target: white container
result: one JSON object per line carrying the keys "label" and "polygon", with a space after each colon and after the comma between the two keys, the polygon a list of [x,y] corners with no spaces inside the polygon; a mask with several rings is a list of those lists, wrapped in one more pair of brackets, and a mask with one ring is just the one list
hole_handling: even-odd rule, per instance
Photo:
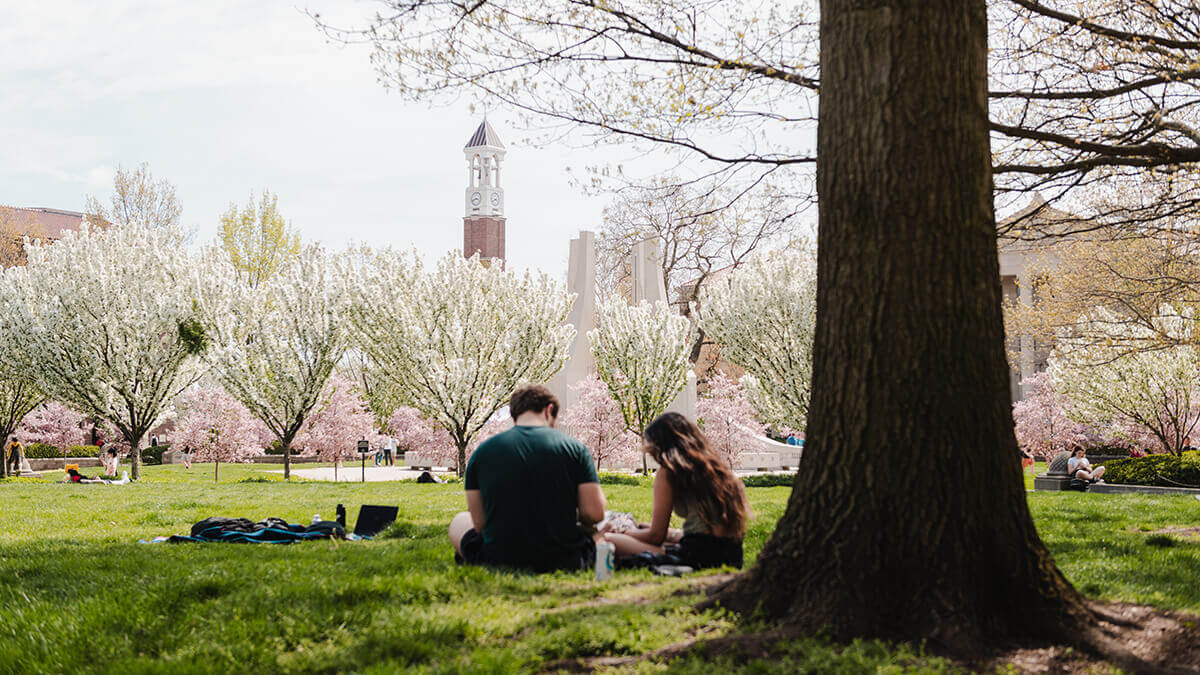
{"label": "white container", "polygon": [[605,541],[601,541],[596,544],[595,569],[595,579],[598,581],[604,581],[612,578],[614,571],[615,547],[612,543]]}

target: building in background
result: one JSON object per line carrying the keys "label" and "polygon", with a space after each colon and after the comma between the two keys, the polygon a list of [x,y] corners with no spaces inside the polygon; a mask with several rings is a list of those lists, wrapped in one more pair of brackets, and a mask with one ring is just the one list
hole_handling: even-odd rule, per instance
{"label": "building in background", "polygon": [[468,162],[468,185],[465,191],[465,214],[463,222],[463,252],[466,257],[478,254],[481,260],[488,264],[496,263],[503,267],[505,259],[505,242],[504,191],[501,185],[500,165],[506,153],[505,147],[485,118],[463,148]]}
{"label": "building in background", "polygon": [[25,264],[23,238],[56,240],[62,237],[64,232],[78,230],[85,216],[79,212],[40,207],[28,207],[24,208],[5,206],[0,206],[0,267],[6,267]]}

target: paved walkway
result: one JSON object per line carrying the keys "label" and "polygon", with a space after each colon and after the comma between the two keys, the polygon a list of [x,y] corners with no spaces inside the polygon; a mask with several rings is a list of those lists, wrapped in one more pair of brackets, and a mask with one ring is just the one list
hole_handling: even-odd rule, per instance
{"label": "paved walkway", "polygon": [[[367,482],[395,481],[409,479],[416,479],[423,471],[399,466],[387,467],[383,466],[379,467],[368,465],[365,471],[365,478]],[[334,481],[334,470],[331,466],[320,468],[295,468],[291,471],[295,476],[311,480]],[[359,482],[363,480],[362,468],[358,465],[347,465],[337,471],[337,482]],[[742,476],[764,475],[772,473],[794,474],[796,471],[786,471],[768,472],[737,470],[735,475]],[[434,471],[435,475],[448,476],[454,472]],[[282,469],[270,471],[282,474]]]}
{"label": "paved walkway", "polygon": [[[388,467],[384,466],[378,467],[368,465],[365,470],[365,481],[370,482],[397,481],[407,479],[415,479],[424,472],[400,466]],[[331,466],[321,468],[293,469],[292,474],[298,477],[311,480],[334,481],[334,470]],[[363,480],[363,471],[360,465],[347,465],[337,470],[337,482],[359,482]],[[270,472],[282,474],[282,469]],[[434,473],[444,475],[443,471]]]}

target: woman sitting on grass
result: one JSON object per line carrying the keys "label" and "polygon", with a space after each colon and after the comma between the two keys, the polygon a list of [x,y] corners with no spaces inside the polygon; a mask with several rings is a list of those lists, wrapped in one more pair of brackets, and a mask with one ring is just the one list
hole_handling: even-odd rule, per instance
{"label": "woman sitting on grass", "polygon": [[122,485],[130,482],[127,472],[123,472],[120,480],[111,481],[98,477],[92,478],[82,474],[74,468],[69,468],[62,482],[85,484],[89,484]]}
{"label": "woman sitting on grass", "polygon": [[[644,431],[644,451],[660,466],[654,479],[652,520],[648,525],[622,534],[606,534],[605,538],[615,546],[617,555],[630,555],[645,552],[675,554],[686,565],[697,568],[727,565],[741,568],[743,564],[742,542],[749,514],[744,487],[725,460],[712,449],[696,425],[678,413],[668,412],[655,419]],[[681,538],[676,546],[667,543],[672,510],[684,519]]]}
{"label": "woman sitting on grass", "polygon": [[1103,482],[1102,478],[1106,471],[1106,467],[1102,466],[1093,468],[1086,456],[1086,451],[1083,447],[1076,446],[1072,451],[1072,455],[1068,460],[1068,474],[1077,479],[1089,482],[1099,483]]}

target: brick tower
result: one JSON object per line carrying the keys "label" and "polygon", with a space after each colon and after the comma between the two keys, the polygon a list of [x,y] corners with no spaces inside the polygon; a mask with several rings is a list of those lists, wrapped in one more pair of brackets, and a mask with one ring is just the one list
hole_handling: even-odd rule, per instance
{"label": "brick tower", "polygon": [[464,234],[464,255],[468,257],[477,253],[483,261],[503,266],[505,258],[505,239],[504,192],[500,184],[500,163],[506,152],[503,145],[493,129],[485,119],[476,130],[464,148],[469,170],[465,201]]}

